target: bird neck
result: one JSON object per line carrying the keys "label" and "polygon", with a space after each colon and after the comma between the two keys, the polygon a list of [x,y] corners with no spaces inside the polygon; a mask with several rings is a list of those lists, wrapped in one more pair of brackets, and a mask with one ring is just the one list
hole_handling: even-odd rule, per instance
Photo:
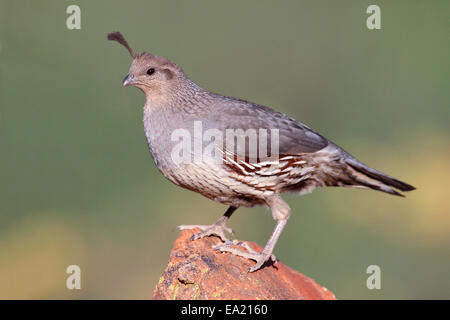
{"label": "bird neck", "polygon": [[213,98],[210,93],[199,86],[186,76],[185,77],[168,86],[155,88],[150,92],[146,92],[146,103],[147,107],[155,111],[162,108],[166,110],[166,112],[179,113],[185,113],[192,114],[198,112],[207,111]]}

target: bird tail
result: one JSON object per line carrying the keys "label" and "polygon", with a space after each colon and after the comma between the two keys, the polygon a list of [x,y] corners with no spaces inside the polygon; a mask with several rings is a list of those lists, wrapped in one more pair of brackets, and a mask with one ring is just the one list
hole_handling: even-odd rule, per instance
{"label": "bird tail", "polygon": [[393,195],[400,196],[404,197],[405,196],[394,189],[406,192],[407,191],[415,190],[415,187],[369,167],[352,157],[347,157],[345,160],[348,166],[349,172],[354,181],[355,186],[359,186],[366,187],[376,190],[388,193]]}

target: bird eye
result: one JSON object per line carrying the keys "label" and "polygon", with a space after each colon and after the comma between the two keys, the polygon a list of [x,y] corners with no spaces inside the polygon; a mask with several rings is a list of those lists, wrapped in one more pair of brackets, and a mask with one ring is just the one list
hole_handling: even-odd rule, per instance
{"label": "bird eye", "polygon": [[155,71],[155,69],[153,68],[151,68],[147,70],[147,75],[152,75]]}

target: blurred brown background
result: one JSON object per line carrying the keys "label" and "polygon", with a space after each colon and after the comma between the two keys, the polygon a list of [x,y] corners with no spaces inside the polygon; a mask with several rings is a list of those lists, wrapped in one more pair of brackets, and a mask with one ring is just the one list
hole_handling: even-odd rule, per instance
{"label": "blurred brown background", "polygon": [[[148,299],[164,267],[177,232],[170,231],[178,224],[213,223],[227,208],[169,183],[157,170],[147,151],[141,118],[144,96],[136,88],[121,88],[121,80],[129,69],[130,57],[123,48],[106,40],[106,33],[120,29],[136,51],[147,51],[168,57],[180,65],[193,80],[206,89],[271,106],[311,126],[368,164],[418,187],[404,199],[371,191],[333,188],[320,189],[305,197],[286,196],[294,213],[274,252],[280,260],[332,290],[338,298],[379,299],[450,298],[450,210],[448,184],[450,178],[449,1],[375,1],[381,8],[381,30],[370,31],[366,27],[368,1],[226,1],[20,1],[5,0],[0,6],[0,298],[139,298]],[[229,223],[239,238],[265,244],[275,223],[265,208],[240,209]],[[78,264],[82,271],[82,290],[68,291],[65,286],[67,265]],[[66,6],[77,3],[81,9],[81,30],[66,29]],[[381,266],[381,290],[366,289],[366,267],[373,264]]]}

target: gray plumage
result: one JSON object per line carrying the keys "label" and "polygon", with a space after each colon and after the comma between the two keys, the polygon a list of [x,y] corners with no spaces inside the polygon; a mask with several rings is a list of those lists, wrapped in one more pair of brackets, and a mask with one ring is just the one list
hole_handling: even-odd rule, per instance
{"label": "gray plumage", "polygon": [[[136,86],[146,94],[143,120],[149,149],[157,167],[165,177],[177,185],[199,193],[213,200],[231,206],[224,216],[211,226],[199,226],[202,231],[196,235],[194,239],[213,234],[217,235],[224,240],[228,240],[223,230],[230,231],[224,224],[236,208],[243,206],[268,205],[277,223],[275,230],[261,254],[253,251],[246,245],[245,252],[232,247],[227,243],[218,247],[219,250],[233,253],[255,260],[256,264],[250,271],[258,270],[272,255],[273,248],[290,215],[290,208],[280,197],[281,193],[287,191],[303,194],[310,192],[316,187],[337,186],[368,188],[396,195],[401,195],[396,189],[403,191],[413,191],[414,187],[364,165],[344,150],[307,126],[281,113],[264,106],[243,100],[224,96],[202,89],[186,76],[181,68],[166,58],[156,56],[146,53],[135,55],[120,33],[110,33],[108,39],[117,41],[125,46],[133,57],[133,62],[123,84]],[[207,157],[199,161],[175,164],[172,157],[173,150],[178,141],[173,141],[172,133],[183,128],[191,137],[195,137],[194,127],[196,122],[201,124],[203,132],[212,129],[224,132],[228,129],[255,129],[278,130],[279,152],[278,158],[274,162],[267,145],[267,157],[251,158],[248,149],[240,150],[227,150],[226,140],[216,146],[223,155],[223,161],[215,162]],[[211,141],[193,141],[192,144],[200,143],[205,149]],[[190,225],[179,227],[183,229],[195,227]],[[269,142],[276,138],[269,134]]]}

